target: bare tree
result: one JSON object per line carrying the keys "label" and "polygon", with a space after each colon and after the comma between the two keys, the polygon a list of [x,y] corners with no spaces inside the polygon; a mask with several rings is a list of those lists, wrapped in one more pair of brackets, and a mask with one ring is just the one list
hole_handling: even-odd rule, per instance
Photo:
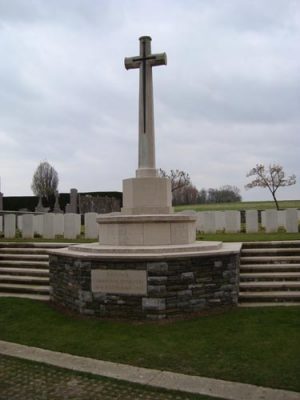
{"label": "bare tree", "polygon": [[277,210],[280,209],[276,198],[276,192],[280,186],[282,187],[294,185],[296,182],[296,177],[294,174],[288,177],[286,177],[282,166],[278,164],[272,164],[267,168],[262,164],[257,164],[255,168],[251,169],[251,170],[247,175],[248,178],[254,176],[255,178],[254,180],[246,185],[245,186],[246,189],[250,189],[256,187],[268,188],[271,193],[276,205]]}
{"label": "bare tree", "polygon": [[183,171],[175,170],[171,170],[169,175],[164,170],[160,169],[159,170],[159,175],[162,177],[166,177],[170,179],[171,181],[172,192],[182,188],[191,184],[191,182],[189,174]]}
{"label": "bare tree", "polygon": [[58,175],[56,171],[49,163],[45,161],[46,162],[41,162],[34,173],[31,188],[33,192],[36,196],[49,198],[50,195],[54,195],[57,189],[58,185],[59,178],[58,180]]}

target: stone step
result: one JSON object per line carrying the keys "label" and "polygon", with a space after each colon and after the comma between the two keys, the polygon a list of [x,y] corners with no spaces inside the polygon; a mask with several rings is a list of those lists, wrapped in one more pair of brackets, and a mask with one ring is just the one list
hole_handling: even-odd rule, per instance
{"label": "stone step", "polygon": [[241,265],[246,264],[265,264],[263,263],[270,264],[293,263],[300,263],[300,256],[252,256],[246,257],[242,256],[240,260]]}
{"label": "stone step", "polygon": [[0,267],[0,276],[4,274],[5,275],[15,275],[42,276],[49,276],[49,269],[35,268],[16,268],[10,267],[8,268],[4,267]]}
{"label": "stone step", "polygon": [[0,245],[0,249],[5,248],[24,248],[51,249],[68,247],[77,243],[69,243],[49,242],[1,242]]}
{"label": "stone step", "polygon": [[241,253],[242,257],[247,256],[253,256],[251,255],[258,256],[272,256],[276,255],[281,256],[287,256],[291,255],[300,256],[300,247],[298,248],[258,248],[244,249],[243,247]]}
{"label": "stone step", "polygon": [[247,271],[247,272],[251,271],[262,272],[262,271],[269,272],[273,272],[271,271],[277,272],[281,272],[279,271],[285,272],[300,271],[300,264],[292,263],[294,264],[283,264],[285,263],[279,264],[269,264],[265,263],[267,264],[244,264],[240,266],[240,271],[243,272]]}
{"label": "stone step", "polygon": [[300,301],[300,291],[262,291],[258,292],[254,291],[244,291],[239,293],[239,301],[256,301],[256,299],[260,299],[260,301],[262,301],[266,299],[268,301],[272,300],[277,302],[278,301],[285,301],[283,300],[290,301],[296,300]]}
{"label": "stone step", "polygon": [[26,260],[39,261],[47,261],[49,260],[49,256],[45,254],[7,254],[1,254],[0,252],[0,261],[5,260],[21,260],[28,261]]}
{"label": "stone step", "polygon": [[18,293],[2,292],[1,294],[0,292],[0,297],[5,297],[18,298],[22,298],[35,300],[42,301],[48,301],[50,300],[50,296],[45,294],[46,295],[38,294],[29,294],[31,293],[22,294]]}
{"label": "stone step", "polygon": [[256,272],[244,273],[240,273],[240,282],[250,281],[269,280],[300,280],[300,272],[278,272],[275,271],[271,272]]}
{"label": "stone step", "polygon": [[250,291],[273,290],[287,290],[291,291],[298,290],[300,291],[300,282],[294,281],[260,281],[258,282],[240,282],[240,293],[242,293],[242,291],[247,291],[252,290]]}
{"label": "stone step", "polygon": [[290,306],[300,306],[300,300],[299,302],[295,302],[291,301],[289,302],[281,301],[278,301],[274,302],[249,302],[239,303],[238,306],[241,307],[266,307],[283,306],[281,307]]}
{"label": "stone step", "polygon": [[43,254],[47,255],[51,249],[43,248],[5,248],[7,247],[1,248],[0,246],[0,254],[36,254],[38,255]]}
{"label": "stone step", "polygon": [[20,260],[16,261],[8,260],[0,260],[0,267],[28,267],[41,268],[45,268],[45,269],[49,268],[49,262],[39,261],[24,261]]}
{"label": "stone step", "polygon": [[44,294],[49,294],[49,291],[50,287],[45,285],[34,285],[16,284],[0,283],[0,292],[7,292],[11,293],[15,292],[23,294],[27,293]]}
{"label": "stone step", "polygon": [[49,285],[49,278],[47,277],[30,276],[30,275],[25,276],[19,275],[1,275],[0,273],[0,283],[10,283],[23,284],[21,283],[36,285]]}
{"label": "stone step", "polygon": [[295,248],[299,247],[300,249],[300,240],[295,240],[297,241],[277,241],[257,242],[247,242],[243,243],[243,249],[256,248],[274,248],[272,247],[281,248]]}

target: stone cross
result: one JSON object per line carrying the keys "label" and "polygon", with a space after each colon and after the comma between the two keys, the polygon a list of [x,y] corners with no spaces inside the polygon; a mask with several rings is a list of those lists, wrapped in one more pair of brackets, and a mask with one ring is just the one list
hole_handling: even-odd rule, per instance
{"label": "stone cross", "polygon": [[167,65],[167,57],[165,53],[157,54],[151,54],[151,37],[147,36],[142,36],[140,39],[140,56],[125,58],[125,68],[128,69],[140,68],[139,89],[139,160],[137,173],[137,177],[152,176],[157,176],[157,172],[155,164],[155,148],[154,125],[153,89],[152,74],[152,66]]}

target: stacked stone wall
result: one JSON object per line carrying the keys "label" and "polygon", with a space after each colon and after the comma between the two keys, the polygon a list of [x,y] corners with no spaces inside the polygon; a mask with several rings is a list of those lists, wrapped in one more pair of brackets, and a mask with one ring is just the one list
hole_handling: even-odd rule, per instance
{"label": "stacked stone wall", "polygon": [[[50,260],[50,274],[51,296],[52,301],[78,313],[100,317],[143,319],[160,319],[197,312],[204,310],[237,305],[238,295],[239,254],[200,257],[195,257],[155,261],[151,260],[139,261],[110,261],[90,259],[90,260],[63,256],[51,255]],[[141,295],[98,293],[91,292],[91,271],[96,269],[119,270],[138,270],[146,271],[147,281],[147,294]]]}

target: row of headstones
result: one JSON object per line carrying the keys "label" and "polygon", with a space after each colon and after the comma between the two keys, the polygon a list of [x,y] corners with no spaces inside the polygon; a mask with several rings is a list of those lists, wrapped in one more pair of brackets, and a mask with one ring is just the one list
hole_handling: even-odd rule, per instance
{"label": "row of headstones", "polygon": [[[240,211],[203,211],[195,213],[197,217],[197,230],[206,233],[214,233],[218,231],[224,231],[230,233],[236,233],[242,231],[241,222],[241,215]],[[287,209],[285,210],[267,210],[261,212],[261,225],[267,233],[277,232],[280,227],[283,227],[288,233],[296,233],[300,230],[298,226],[300,218],[300,212],[296,209]],[[245,228],[247,233],[257,233],[260,229],[258,210],[246,210],[245,215]],[[194,214],[194,212],[182,212],[187,213]]]}
{"label": "row of headstones", "polygon": [[[62,236],[66,239],[76,239],[81,233],[81,215],[73,213],[65,214],[60,214],[49,213],[37,215],[29,214],[24,214],[16,217],[16,214],[5,214],[4,216],[0,216],[0,232],[3,232],[5,238],[15,238],[17,229],[21,232],[22,238],[31,239],[38,235],[46,239],[53,239],[57,236]],[[85,238],[90,239],[98,239],[99,226],[96,221],[98,214],[96,213],[86,213],[84,216],[84,226]]]}
{"label": "row of headstones", "polygon": [[[26,214],[16,217],[16,214],[7,214],[0,217],[0,233],[4,232],[4,238],[15,238],[17,228],[21,233],[23,238],[31,239],[38,235],[46,239],[53,239],[58,235],[62,236],[66,239],[74,239],[81,234],[81,215],[72,213],[66,214],[56,214],[49,213],[40,215]],[[189,213],[197,216],[197,231],[208,233],[214,233],[218,231],[233,232],[241,232],[241,213],[238,211],[209,211],[194,213],[196,212],[185,211],[182,213]],[[271,210],[261,211],[261,226],[264,227],[266,232],[276,232],[280,226],[288,232],[298,233],[298,222],[300,218],[300,212],[296,209],[288,209],[283,211]],[[99,227],[96,221],[98,213],[86,213],[84,216],[84,226],[85,238],[92,239],[98,239]],[[258,211],[254,210],[247,210],[245,213],[245,224],[246,232],[251,233],[258,232],[260,228],[259,221]]]}

